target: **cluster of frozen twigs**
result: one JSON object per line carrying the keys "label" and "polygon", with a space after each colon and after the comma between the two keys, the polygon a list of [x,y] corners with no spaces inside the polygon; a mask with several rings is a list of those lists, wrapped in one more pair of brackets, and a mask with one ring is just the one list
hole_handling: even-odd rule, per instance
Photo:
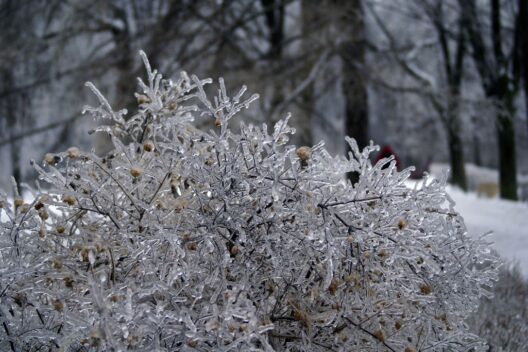
{"label": "cluster of frozen twigs", "polygon": [[[228,129],[229,120],[258,96],[242,99],[246,87],[230,99],[221,79],[217,96],[209,100],[205,91],[211,82],[182,74],[178,81],[163,80],[143,55],[149,82],[141,82],[137,113],[125,119],[126,111],[114,111],[100,92],[89,83],[101,104],[86,109],[97,119],[107,120],[97,131],[109,134],[115,149],[103,157],[73,147],[62,153],[45,155],[44,165],[33,163],[48,191],[38,186],[30,203],[17,196],[13,203],[1,195],[0,260],[0,351],[53,351],[57,350],[140,351],[461,351],[484,349],[483,340],[469,332],[464,321],[496,280],[498,262],[484,241],[469,239],[463,222],[444,191],[444,182],[425,179],[421,187],[411,191],[403,185],[411,170],[398,171],[390,158],[372,165],[368,155],[377,149],[372,145],[360,151],[353,139],[348,139],[351,151],[348,157],[333,157],[320,145],[296,148],[287,143],[294,130],[283,120],[269,133],[267,128],[241,124],[239,134]],[[210,118],[212,131],[202,132],[191,125],[194,118]],[[347,173],[357,172],[359,181],[353,186],[342,177]]]}

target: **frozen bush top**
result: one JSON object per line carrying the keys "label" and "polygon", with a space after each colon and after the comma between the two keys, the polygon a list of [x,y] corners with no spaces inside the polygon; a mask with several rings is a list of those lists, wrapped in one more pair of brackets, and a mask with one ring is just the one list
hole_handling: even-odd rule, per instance
{"label": "frozen bush top", "polygon": [[[33,164],[50,191],[36,190],[31,204],[18,197],[12,203],[1,195],[0,264],[0,350],[22,351],[89,350],[107,351],[144,350],[183,351],[462,351],[485,348],[481,340],[468,332],[464,320],[495,280],[497,262],[485,242],[468,238],[463,222],[444,190],[445,181],[425,179],[420,187],[410,191],[404,184],[411,170],[397,171],[391,158],[372,165],[368,155],[378,148],[372,145],[361,151],[353,139],[346,139],[352,150],[347,157],[332,157],[321,145],[297,148],[288,144],[289,136],[295,132],[284,119],[270,133],[266,127],[241,124],[240,134],[229,130],[229,120],[258,97],[243,98],[245,86],[231,99],[221,78],[218,93],[211,102],[203,89],[212,82],[182,73],[177,81],[163,80],[141,53],[149,76],[146,84],[141,79],[137,113],[125,119],[126,111],[115,111],[93,84],[87,84],[99,99],[99,106],[86,108],[95,118],[107,122],[96,130],[109,135],[115,148],[103,157],[71,147],[65,153],[45,155],[44,165]],[[211,132],[203,132],[193,127],[193,119],[210,119]],[[356,185],[343,181],[349,171],[360,174]]]}

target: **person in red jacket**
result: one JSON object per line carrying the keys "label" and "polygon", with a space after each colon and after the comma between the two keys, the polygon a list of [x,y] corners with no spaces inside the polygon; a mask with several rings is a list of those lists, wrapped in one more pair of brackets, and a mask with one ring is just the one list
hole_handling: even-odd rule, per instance
{"label": "person in red jacket", "polygon": [[384,145],[381,149],[380,151],[375,158],[374,163],[374,164],[378,162],[380,160],[384,158],[389,158],[392,154],[396,163],[396,167],[399,172],[401,169],[401,165],[400,160],[396,154],[394,152],[390,146],[386,145]]}

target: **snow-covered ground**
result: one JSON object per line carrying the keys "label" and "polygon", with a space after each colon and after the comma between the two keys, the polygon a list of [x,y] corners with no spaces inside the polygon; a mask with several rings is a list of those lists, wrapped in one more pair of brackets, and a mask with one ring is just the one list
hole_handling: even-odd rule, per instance
{"label": "snow-covered ground", "polygon": [[[528,202],[513,202],[496,198],[481,198],[473,191],[466,193],[456,187],[448,186],[447,191],[456,203],[455,209],[464,217],[469,234],[476,237],[490,231],[494,233],[488,238],[494,243],[494,247],[501,256],[509,261],[518,263],[523,274],[528,278]],[[479,183],[498,183],[498,174],[496,170],[488,169],[466,163],[466,172],[470,189],[475,189]],[[438,176],[447,169],[447,165],[433,164],[430,171],[433,176]],[[528,179],[527,175],[518,175],[519,184],[528,184]]]}
{"label": "snow-covered ground", "polygon": [[513,262],[518,262],[521,270],[526,277],[528,277],[528,203],[514,202],[498,199],[478,198],[475,193],[465,193],[459,189],[448,186],[447,191],[456,203],[455,209],[464,217],[467,228],[470,235],[477,236],[492,231],[493,235],[489,237],[494,243],[494,247],[501,256],[506,259]]}

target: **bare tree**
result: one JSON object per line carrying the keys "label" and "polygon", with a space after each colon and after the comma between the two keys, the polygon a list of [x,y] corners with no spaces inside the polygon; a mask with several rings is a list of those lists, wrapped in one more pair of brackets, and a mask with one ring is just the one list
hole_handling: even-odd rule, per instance
{"label": "bare tree", "polygon": [[[463,135],[463,123],[460,113],[463,102],[461,89],[464,76],[464,61],[466,54],[467,41],[462,25],[462,20],[457,6],[451,2],[443,0],[433,0],[431,1],[418,1],[406,4],[407,16],[413,17],[415,21],[419,20],[432,35],[432,38],[415,38],[417,42],[410,45],[398,41],[395,29],[387,27],[374,6],[369,6],[375,22],[389,42],[389,54],[394,58],[394,62],[413,82],[412,86],[390,83],[386,82],[383,78],[375,81],[397,92],[416,94],[432,107],[445,132],[451,172],[451,182],[467,191],[467,180],[466,180]],[[431,52],[436,57],[441,58],[437,62],[437,68],[419,57]]]}
{"label": "bare tree", "polygon": [[445,2],[442,0],[437,0],[430,7],[424,1],[425,13],[429,16],[438,36],[442,58],[441,60],[447,86],[445,94],[445,100],[443,104],[439,103],[437,99],[433,99],[433,105],[436,109],[447,133],[447,141],[449,149],[452,183],[458,186],[464,190],[467,190],[467,184],[464,160],[464,149],[462,137],[462,123],[459,113],[461,101],[461,87],[464,71],[464,59],[466,51],[466,40],[462,25],[461,15],[456,21],[456,27],[454,35],[454,50],[450,43],[449,37],[451,33],[445,24],[450,24],[445,17]]}
{"label": "bare tree", "polygon": [[501,197],[513,200],[517,200],[517,167],[515,137],[515,124],[514,119],[516,111],[514,101],[519,92],[521,43],[519,34],[522,26],[527,24],[521,20],[523,15],[519,12],[513,15],[513,31],[505,30],[503,21],[504,3],[499,0],[491,0],[489,8],[489,38],[485,37],[486,31],[479,12],[480,8],[474,0],[459,0],[464,22],[464,27],[472,48],[472,55],[482,82],[483,88],[487,97],[494,100],[497,104],[496,123],[498,140],[500,191]]}
{"label": "bare tree", "polygon": [[[362,0],[341,0],[333,2],[338,9],[337,26],[342,33],[337,49],[342,61],[342,89],[345,100],[345,131],[346,135],[355,138],[360,148],[367,146],[369,141],[369,131],[367,91],[367,85],[365,71],[365,25],[363,11],[363,4]],[[358,175],[352,173],[348,175],[353,183],[357,182]]]}

